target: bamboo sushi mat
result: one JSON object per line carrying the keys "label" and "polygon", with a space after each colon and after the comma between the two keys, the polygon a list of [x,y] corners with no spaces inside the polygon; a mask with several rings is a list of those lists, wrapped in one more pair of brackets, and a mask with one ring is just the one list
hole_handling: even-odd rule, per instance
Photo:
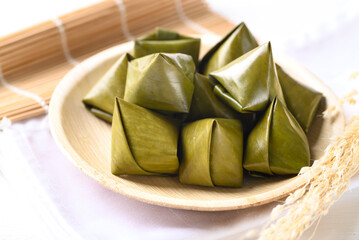
{"label": "bamboo sushi mat", "polygon": [[104,1],[62,16],[53,19],[0,39],[0,119],[7,117],[13,121],[17,121],[30,118],[45,113],[54,89],[63,76],[79,62],[92,55],[105,49],[130,40],[151,31],[155,27],[159,26],[172,29],[185,34],[213,34],[223,35],[233,28],[233,24],[212,12],[210,10],[205,2],[196,0],[116,0],[112,1]]}

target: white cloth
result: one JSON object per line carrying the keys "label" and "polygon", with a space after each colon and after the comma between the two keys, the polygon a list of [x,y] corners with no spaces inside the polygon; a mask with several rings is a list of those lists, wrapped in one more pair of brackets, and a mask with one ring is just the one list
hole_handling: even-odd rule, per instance
{"label": "white cloth", "polygon": [[267,214],[276,203],[270,204],[255,209],[221,212],[199,212],[173,209],[151,205],[127,198],[109,190],[88,177],[63,156],[53,140],[48,128],[47,116],[14,124],[0,135],[1,168],[12,187],[16,189],[22,200],[30,201],[41,219],[45,220],[44,222],[59,239],[64,236],[79,237],[78,234],[85,239],[117,239],[121,237],[125,239],[178,239],[200,237],[201,233],[228,227],[245,222],[243,227],[247,228],[263,222]]}
{"label": "white cloth", "polygon": [[[47,117],[43,116],[14,124],[0,133],[0,229],[0,239],[158,239],[217,239],[221,238],[238,239],[246,230],[259,225],[267,220],[271,210],[279,201],[259,207],[225,212],[202,212],[179,210],[155,206],[130,199],[107,189],[88,177],[73,165],[59,150],[51,136],[48,127]],[[349,93],[353,87],[358,90],[359,79],[349,80],[350,72],[359,71],[359,27],[359,7],[352,1],[317,1],[315,5],[312,1],[301,1],[292,6],[286,1],[256,1],[252,2],[227,0],[219,1],[210,0],[210,7],[235,22],[245,21],[256,36],[263,41],[271,38],[275,57],[276,50],[289,55],[303,64],[333,89],[339,97]],[[322,219],[314,239],[356,239],[359,234],[359,210],[356,200],[359,196],[359,189],[355,188],[352,192],[346,192],[342,199],[331,208],[328,215]],[[358,112],[358,106],[344,105],[347,119]],[[306,233],[305,238],[309,237],[313,228]],[[359,185],[356,179],[353,186]]]}
{"label": "white cloth", "polygon": [[[281,201],[278,201],[258,207],[234,211],[218,212],[203,212],[180,210],[151,205],[130,199],[107,189],[88,177],[65,158],[56,145],[49,131],[47,115],[20,123],[16,123],[0,134],[0,166],[7,181],[4,189],[13,192],[12,200],[16,200],[16,206],[7,195],[8,206],[17,208],[6,210],[6,206],[1,205],[7,214],[1,214],[2,220],[0,227],[0,239],[131,239],[216,239],[232,236],[241,237],[249,228],[258,227],[268,219],[271,209]],[[355,211],[356,199],[359,194],[359,189],[350,192],[334,206],[330,213],[335,217],[326,217],[322,221],[337,225],[332,235],[337,237],[354,230],[358,230],[359,216],[359,210]],[[351,222],[344,224],[341,218],[341,223],[334,221],[339,217],[347,217]],[[316,238],[328,230],[322,222],[323,231],[318,231]],[[339,231],[340,227],[345,228],[347,232]],[[13,228],[2,228],[7,224]],[[19,224],[17,229],[14,225],[15,221]]]}

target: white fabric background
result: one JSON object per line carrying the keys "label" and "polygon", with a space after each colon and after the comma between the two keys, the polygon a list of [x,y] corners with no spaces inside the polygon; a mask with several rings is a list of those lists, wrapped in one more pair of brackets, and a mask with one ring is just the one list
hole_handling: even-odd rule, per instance
{"label": "white fabric background", "polygon": [[[248,229],[266,221],[271,210],[278,202],[255,208],[224,212],[199,212],[171,209],[145,204],[111,192],[86,176],[66,159],[54,142],[49,131],[46,116],[14,124],[0,134],[0,239],[194,239],[215,239],[224,238],[235,239]],[[333,89],[339,97],[348,93],[354,88],[359,89],[359,78],[350,80],[349,77],[352,72],[359,71],[359,5],[354,1],[290,1],[243,1],[225,0],[219,1],[209,0],[211,8],[236,23],[245,21],[254,34],[262,41],[271,40],[273,44],[273,51],[291,56],[309,69]],[[55,16],[96,1],[54,1],[34,0],[30,2],[24,0],[0,1],[0,36]],[[359,231],[359,205],[356,200],[359,196],[359,188],[346,192],[342,199],[334,205],[327,216],[322,219],[314,239],[358,239]],[[357,112],[358,107],[345,104],[346,117],[350,117]],[[304,239],[308,238],[313,228],[305,234]]]}

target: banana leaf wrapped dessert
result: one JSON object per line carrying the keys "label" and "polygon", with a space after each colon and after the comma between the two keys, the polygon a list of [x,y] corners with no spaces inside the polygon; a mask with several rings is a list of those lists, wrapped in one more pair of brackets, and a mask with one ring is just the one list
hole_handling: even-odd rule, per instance
{"label": "banana leaf wrapped dessert", "polygon": [[303,85],[295,80],[288,74],[277,64],[277,72],[280,83],[282,87],[284,96],[288,109],[293,115],[301,126],[305,132],[307,132],[315,116],[322,98],[322,93],[316,91],[310,88]]}
{"label": "banana leaf wrapped dessert", "polygon": [[[243,22],[237,26],[219,42],[204,56],[199,65],[199,72],[207,75],[217,70],[258,46],[257,42],[249,30]],[[284,96],[285,104],[306,132],[307,132],[318,108],[322,95],[322,94],[299,83],[284,71],[280,66],[276,64],[276,68],[279,80]],[[235,108],[238,108],[238,102],[227,92],[224,86],[218,85],[213,89],[217,94],[223,98]]]}
{"label": "banana leaf wrapped dessert", "polygon": [[249,135],[244,158],[243,167],[251,173],[261,173],[267,175],[282,175],[297,174],[301,168],[310,164],[310,155],[308,141],[304,132],[300,125],[289,111],[279,99],[275,98],[270,105],[262,117]]}
{"label": "banana leaf wrapped dessert", "polygon": [[177,148],[179,133],[179,124],[177,121],[136,105],[127,102],[117,97],[115,101],[112,126],[111,153],[111,170],[114,175],[135,175],[176,174],[178,171],[179,163],[177,155]]}
{"label": "banana leaf wrapped dessert", "polygon": [[189,121],[193,121],[206,118],[240,118],[240,113],[239,113],[228,106],[224,103],[214,94],[213,89],[217,83],[214,80],[207,76],[197,73],[196,72],[194,80],[194,89],[190,112],[187,119]]}
{"label": "banana leaf wrapped dessert", "polygon": [[114,98],[117,97],[123,98],[125,88],[127,73],[128,62],[132,60],[132,56],[128,54],[123,54],[112,66],[104,75],[92,88],[89,92],[83,99],[83,103],[89,108],[92,113],[106,121],[111,122],[112,120],[112,114],[114,107]]}
{"label": "banana leaf wrapped dessert", "polygon": [[135,40],[134,50],[134,54],[135,58],[139,58],[150,54],[162,52],[167,53],[181,53],[190,55],[193,59],[196,64],[198,61],[200,46],[200,39],[182,35],[176,32],[165,29],[160,28],[156,28],[154,32],[150,34],[141,37]]}
{"label": "banana leaf wrapped dessert", "polygon": [[255,114],[242,114],[234,110],[229,106],[220,100],[214,93],[213,89],[217,83],[208,76],[197,73],[196,72],[194,80],[194,90],[190,112],[187,117],[186,121],[189,122],[198,120],[206,118],[219,118],[240,119],[243,124],[243,134],[246,136],[254,125],[255,121]]}
{"label": "banana leaf wrapped dessert", "polygon": [[206,54],[201,61],[199,65],[199,72],[207,75],[212,72],[226,65],[239,57],[244,54],[257,47],[259,45],[244,23],[240,23],[220,41],[211,49]]}
{"label": "banana leaf wrapped dessert", "polygon": [[243,113],[248,113],[261,111],[265,109],[269,102],[276,97],[280,99],[285,104],[284,96],[277,76],[275,64],[273,60],[270,41],[250,51],[221,68],[211,73],[210,76],[215,79],[222,85],[215,86],[215,94],[237,111]]}
{"label": "banana leaf wrapped dessert", "polygon": [[183,127],[182,132],[182,146],[183,156],[179,172],[179,178],[181,183],[215,187],[213,186],[239,187],[242,185],[243,175],[242,161],[243,143],[242,125],[240,121],[235,119],[226,119],[219,118],[215,119],[205,119],[193,122]]}
{"label": "banana leaf wrapped dessert", "polygon": [[157,53],[133,60],[129,63],[125,91],[124,100],[150,109],[174,113],[189,113],[194,87],[194,82],[195,65],[192,59],[189,55],[179,53],[175,54],[160,53]]}

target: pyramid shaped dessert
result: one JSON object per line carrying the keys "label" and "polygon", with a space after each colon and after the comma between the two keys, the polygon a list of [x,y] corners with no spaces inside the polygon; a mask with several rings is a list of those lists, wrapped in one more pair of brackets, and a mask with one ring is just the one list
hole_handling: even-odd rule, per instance
{"label": "pyramid shaped dessert", "polygon": [[116,98],[112,126],[111,153],[111,170],[114,175],[143,175],[166,174],[173,174],[177,173],[179,164],[177,153],[177,148],[179,132],[179,125],[177,121],[161,115],[152,111],[130,103],[126,102],[120,98]]}
{"label": "pyramid shaped dessert", "polygon": [[189,112],[194,88],[194,82],[195,65],[191,57],[191,56],[179,53],[175,54],[156,53],[140,58],[134,60],[129,63],[127,76],[124,100],[143,107],[155,110],[159,110],[168,112],[187,113]]}
{"label": "pyramid shaped dessert", "polygon": [[243,163],[244,168],[250,172],[267,174],[268,175],[280,175],[297,174],[301,168],[310,164],[310,155],[308,141],[304,132],[299,124],[293,116],[282,103],[279,99],[275,98],[255,127],[249,135]]}

